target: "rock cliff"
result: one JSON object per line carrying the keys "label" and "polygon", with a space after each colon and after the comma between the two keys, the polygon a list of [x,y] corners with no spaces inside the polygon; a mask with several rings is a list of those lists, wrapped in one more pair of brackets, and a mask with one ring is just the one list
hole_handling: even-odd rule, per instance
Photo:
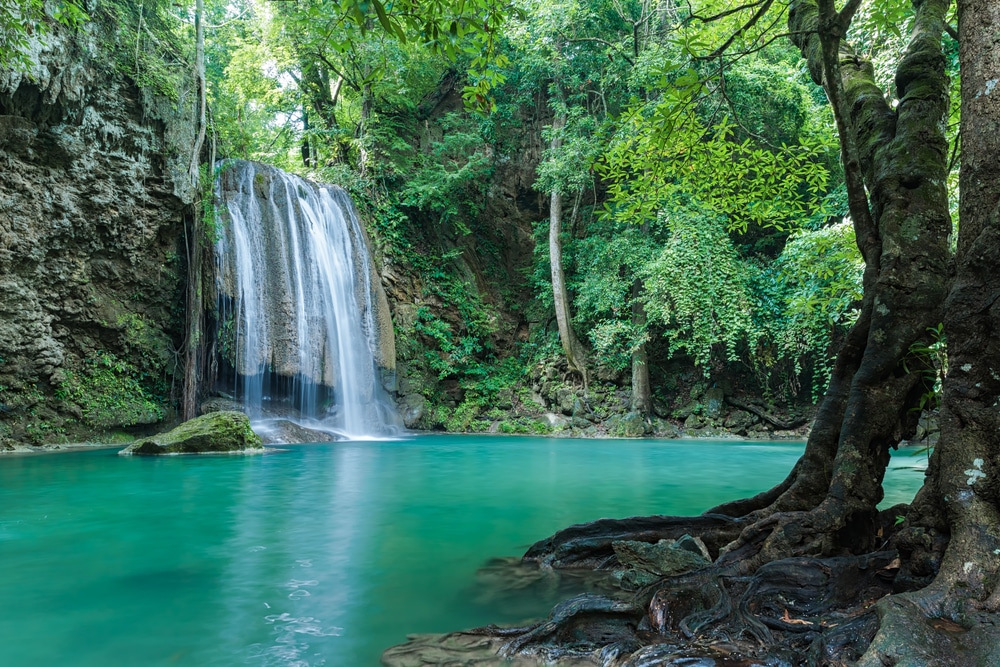
{"label": "rock cliff", "polygon": [[180,374],[177,355],[182,336],[184,259],[183,224],[194,194],[186,170],[194,135],[193,106],[181,90],[173,101],[140,89],[101,54],[102,27],[94,22],[75,35],[61,30],[32,45],[32,66],[27,73],[0,71],[0,439],[39,441],[86,431],[157,422],[164,417],[174,374]]}

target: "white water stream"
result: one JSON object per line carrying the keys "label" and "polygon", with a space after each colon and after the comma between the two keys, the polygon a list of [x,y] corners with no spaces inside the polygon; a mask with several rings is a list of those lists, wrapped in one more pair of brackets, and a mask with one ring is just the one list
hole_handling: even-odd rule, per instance
{"label": "white water stream", "polygon": [[389,435],[399,429],[399,418],[382,383],[376,358],[382,335],[376,313],[378,305],[374,274],[361,225],[348,195],[340,187],[316,184],[268,166],[240,161],[226,162],[215,192],[223,210],[216,249],[219,303],[220,344],[231,368],[228,380],[253,421],[278,417],[354,439]]}

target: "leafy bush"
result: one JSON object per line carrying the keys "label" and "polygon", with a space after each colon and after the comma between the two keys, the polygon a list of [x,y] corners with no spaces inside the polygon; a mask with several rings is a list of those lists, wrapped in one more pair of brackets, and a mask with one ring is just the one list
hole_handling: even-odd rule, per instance
{"label": "leafy bush", "polygon": [[719,216],[697,209],[678,207],[663,215],[660,222],[669,226],[670,236],[662,252],[641,270],[646,292],[644,303],[649,318],[662,324],[671,355],[682,350],[707,372],[711,360],[734,361],[738,358],[740,344],[755,344],[762,333],[753,318],[757,303],[752,290],[754,268],[739,257],[726,231],[726,221]]}
{"label": "leafy bush", "polygon": [[103,428],[120,425],[126,426],[160,421],[164,416],[164,409],[140,381],[141,374],[136,368],[109,353],[101,352],[94,358],[87,360],[79,371],[67,371],[64,380],[56,393],[56,398],[74,403],[81,408],[84,423],[90,427]]}

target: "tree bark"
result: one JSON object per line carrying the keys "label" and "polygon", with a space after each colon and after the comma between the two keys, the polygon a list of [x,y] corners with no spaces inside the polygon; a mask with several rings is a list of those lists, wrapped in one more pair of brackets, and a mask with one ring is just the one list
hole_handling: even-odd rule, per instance
{"label": "tree bark", "polygon": [[940,422],[942,431],[914,510],[907,518],[909,542],[948,541],[934,581],[924,589],[886,599],[879,604],[880,631],[858,665],[862,666],[942,664],[955,657],[939,622],[927,624],[927,619],[947,619],[963,631],[961,664],[997,664],[1000,659],[1000,641],[995,630],[1000,603],[1000,496],[1000,414],[996,408],[1000,400],[1000,272],[1000,163],[996,160],[1000,152],[1000,6],[992,0],[958,0],[962,107],[960,190],[960,226],[955,280],[946,301],[944,322],[948,348],[948,373],[944,380]]}
{"label": "tree bark", "polygon": [[[631,410],[647,417],[652,413],[652,399],[647,348],[645,340],[632,354],[632,389]],[[642,290],[642,282],[638,279],[633,282],[631,312],[633,326],[644,331],[647,321],[646,313],[640,298]]]}
{"label": "tree bark", "polygon": [[200,170],[201,154],[206,135],[207,115],[207,100],[204,47],[204,0],[197,0],[195,16],[196,40],[196,83],[198,94],[198,132],[192,151],[192,157],[189,169],[189,176],[196,192],[196,201],[194,213],[191,217],[190,232],[187,236],[188,278],[186,301],[186,336],[182,410],[182,418],[186,420],[197,416],[197,401],[199,386],[200,352],[203,344],[202,335],[202,271],[203,241],[201,211],[201,199],[208,195],[202,191],[200,180]]}
{"label": "tree bark", "polygon": [[[549,249],[554,305],[560,339],[570,368],[580,373],[583,378],[585,388],[589,387],[589,375],[587,370],[585,350],[576,335],[572,327],[569,298],[562,263],[562,246],[561,235],[562,213],[562,195],[557,186],[551,190],[550,200]],[[553,151],[557,151],[562,145],[561,130],[565,125],[566,119],[565,113],[559,113],[553,121],[553,135],[550,146]]]}
{"label": "tree bark", "polygon": [[911,408],[928,389],[923,360],[910,352],[940,320],[949,277],[948,241],[951,225],[945,186],[949,148],[942,130],[948,109],[948,82],[941,42],[948,0],[917,1],[911,40],[895,74],[899,105],[893,115],[874,81],[873,69],[842,40],[847,28],[829,0],[800,0],[792,4],[788,21],[792,38],[807,59],[812,77],[826,89],[837,120],[856,236],[866,264],[863,312],[839,355],[831,385],[821,405],[805,453],[778,498],[766,508],[747,515],[751,524],[725,557],[748,572],[775,558],[802,555],[827,555],[840,548],[860,554],[875,547],[877,506],[883,495],[881,484],[891,450],[914,425]]}

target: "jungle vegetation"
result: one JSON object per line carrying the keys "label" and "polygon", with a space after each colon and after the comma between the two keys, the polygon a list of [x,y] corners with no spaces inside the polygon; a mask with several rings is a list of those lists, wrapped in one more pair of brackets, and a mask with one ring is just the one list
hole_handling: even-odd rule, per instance
{"label": "jungle vegetation", "polygon": [[[207,137],[213,154],[258,160],[349,187],[366,209],[385,260],[416,268],[426,290],[461,313],[455,322],[421,310],[413,327],[435,372],[462,381],[485,405],[499,375],[511,380],[540,357],[562,354],[585,386],[600,369],[631,374],[635,411],[652,410],[654,360],[681,355],[709,377],[734,363],[756,375],[761,392],[808,393],[820,401],[805,453],[783,484],[752,499],[735,500],[685,523],[603,523],[535,545],[534,556],[551,564],[600,561],[614,536],[682,531],[702,535],[716,561],[706,572],[660,582],[642,592],[633,606],[580,608],[553,621],[597,641],[609,618],[648,619],[647,630],[708,645],[728,638],[779,640],[732,599],[775,563],[787,563],[802,580],[811,572],[866,568],[866,555],[892,548],[899,557],[886,563],[894,593],[878,601],[876,628],[828,659],[867,665],[996,664],[1000,651],[993,628],[1000,603],[1000,473],[998,273],[1000,255],[1000,92],[995,92],[1000,64],[1000,8],[991,0],[747,0],[539,0],[383,3],[379,1],[218,2],[123,4],[122,39],[145,41],[142,18],[153,13],[193,62],[203,46]],[[478,237],[495,221],[483,215],[505,165],[525,159],[523,137],[538,128],[540,143],[531,185],[541,199],[527,305],[512,293],[504,309],[542,309],[558,326],[539,328],[514,350],[496,347],[497,304],[485,302],[427,236]],[[889,521],[877,509],[890,450],[913,431],[920,411],[939,401],[942,432],[920,494]],[[17,31],[46,19],[21,13],[3,23],[5,60],[17,61]],[[514,653],[558,642],[560,632],[532,629],[507,646]],[[169,88],[169,78],[143,72],[137,57],[132,75]],[[700,612],[680,603],[692,596],[703,600]],[[946,367],[937,351],[944,340]]]}

